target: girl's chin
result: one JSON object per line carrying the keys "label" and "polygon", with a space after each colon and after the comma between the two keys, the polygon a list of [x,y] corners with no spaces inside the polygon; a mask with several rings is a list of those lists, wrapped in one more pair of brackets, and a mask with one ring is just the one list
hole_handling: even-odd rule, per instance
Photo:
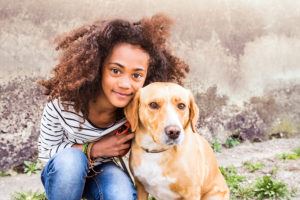
{"label": "girl's chin", "polygon": [[119,108],[123,108],[127,106],[129,102],[130,101],[116,101],[112,104],[116,107]]}

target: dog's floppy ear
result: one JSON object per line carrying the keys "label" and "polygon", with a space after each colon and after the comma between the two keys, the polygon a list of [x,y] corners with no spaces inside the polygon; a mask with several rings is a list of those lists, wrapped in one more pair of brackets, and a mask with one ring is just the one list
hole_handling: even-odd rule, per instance
{"label": "dog's floppy ear", "polygon": [[198,120],[199,116],[199,109],[196,103],[195,102],[192,92],[191,91],[189,95],[190,100],[189,113],[189,120],[190,120],[189,122],[191,125],[193,132],[197,133],[196,132],[196,124]]}
{"label": "dog's floppy ear", "polygon": [[131,126],[131,130],[134,131],[136,130],[138,123],[139,118],[138,120],[139,105],[140,91],[138,91],[135,95],[132,101],[125,107],[124,111],[125,115]]}

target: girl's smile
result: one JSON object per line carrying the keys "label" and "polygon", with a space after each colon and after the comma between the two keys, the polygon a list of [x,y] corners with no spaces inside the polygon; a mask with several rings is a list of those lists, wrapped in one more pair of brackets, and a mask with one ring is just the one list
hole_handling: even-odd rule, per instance
{"label": "girl's smile", "polygon": [[122,93],[114,91],[112,92],[116,93],[116,95],[120,98],[127,98],[132,96],[133,94],[132,93],[126,94],[127,93]]}

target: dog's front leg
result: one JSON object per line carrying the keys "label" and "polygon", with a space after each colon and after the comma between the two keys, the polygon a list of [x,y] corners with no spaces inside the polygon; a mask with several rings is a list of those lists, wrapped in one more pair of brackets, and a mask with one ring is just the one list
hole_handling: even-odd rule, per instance
{"label": "dog's front leg", "polygon": [[148,191],[147,193],[143,185],[137,180],[136,181],[137,191],[138,195],[137,193],[137,199],[140,200],[148,200]]}

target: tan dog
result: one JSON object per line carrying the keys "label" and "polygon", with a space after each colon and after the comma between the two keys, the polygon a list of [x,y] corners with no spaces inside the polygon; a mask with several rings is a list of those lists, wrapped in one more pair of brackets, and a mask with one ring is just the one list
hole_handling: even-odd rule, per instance
{"label": "tan dog", "polygon": [[172,83],[152,83],[138,91],[133,100],[125,109],[125,114],[132,127],[132,131],[136,131],[136,136],[132,144],[130,159],[130,168],[135,178],[138,194],[138,200],[148,200],[148,192],[158,200],[218,200],[229,199],[229,191],[225,181],[219,170],[213,151],[208,143],[203,137],[196,133],[195,126],[199,112],[191,92],[176,84]]}

